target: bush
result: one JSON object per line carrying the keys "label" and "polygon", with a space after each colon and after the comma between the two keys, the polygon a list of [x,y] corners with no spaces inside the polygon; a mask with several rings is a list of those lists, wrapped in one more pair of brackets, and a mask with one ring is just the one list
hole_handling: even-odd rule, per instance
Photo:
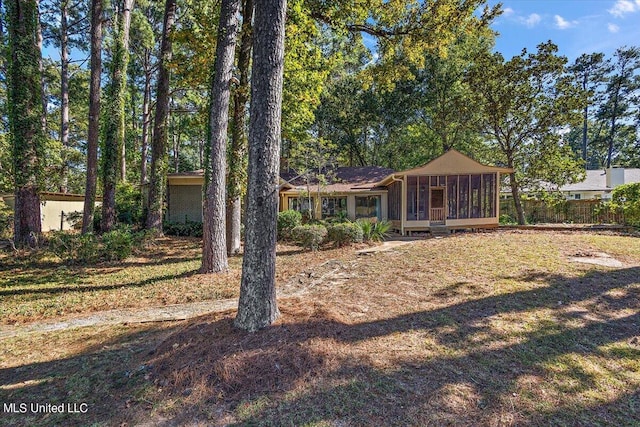
{"label": "bush", "polygon": [[180,236],[203,237],[203,223],[194,221],[187,221],[183,223],[179,222],[163,222],[163,230],[166,235]]}
{"label": "bush", "polygon": [[102,254],[98,238],[92,233],[82,234],[84,235],[60,231],[54,231],[48,237],[50,251],[64,262],[70,264],[78,263],[89,264],[95,263],[100,259]]}
{"label": "bush", "polygon": [[5,237],[9,238],[12,234],[13,222],[13,210],[8,206],[0,199],[0,238]]}
{"label": "bush", "polygon": [[507,214],[501,214],[499,218],[499,223],[502,225],[512,225],[517,224],[517,222],[511,215]]}
{"label": "bush", "polygon": [[328,231],[324,225],[316,224],[311,225],[307,224],[308,225],[300,225],[292,229],[291,234],[294,241],[301,246],[316,251],[327,237]]}
{"label": "bush", "polygon": [[388,235],[388,233],[391,227],[391,223],[384,221],[374,222],[369,238],[369,240],[379,242],[383,241]]}
{"label": "bush", "polygon": [[363,232],[361,227],[358,223],[348,222],[343,223],[337,223],[330,226],[328,230],[328,240],[334,242],[339,247],[356,243],[361,243],[363,240]]}
{"label": "bush", "polygon": [[278,240],[287,240],[292,238],[292,230],[302,224],[302,215],[300,212],[293,210],[286,210],[278,213],[277,224],[277,230]]}
{"label": "bush", "polygon": [[117,220],[119,223],[131,225],[141,225],[143,220],[142,197],[141,192],[139,188],[130,183],[121,183],[117,185],[116,194],[115,207],[117,215]]}
{"label": "bush", "polygon": [[109,261],[119,260],[123,260],[131,255],[133,248],[133,242],[134,240],[133,235],[128,228],[118,228],[106,233],[102,234],[103,252],[103,258]]}
{"label": "bush", "polygon": [[618,208],[623,210],[625,224],[640,227],[640,183],[632,183],[618,186],[613,190],[611,208],[615,209]]}

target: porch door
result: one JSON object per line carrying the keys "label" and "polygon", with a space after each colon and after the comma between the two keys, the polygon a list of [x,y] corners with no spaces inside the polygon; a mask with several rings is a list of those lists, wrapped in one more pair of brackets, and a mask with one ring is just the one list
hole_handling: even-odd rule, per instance
{"label": "porch door", "polygon": [[430,223],[435,225],[440,224],[445,224],[445,189],[440,187],[435,188],[433,186],[430,190]]}

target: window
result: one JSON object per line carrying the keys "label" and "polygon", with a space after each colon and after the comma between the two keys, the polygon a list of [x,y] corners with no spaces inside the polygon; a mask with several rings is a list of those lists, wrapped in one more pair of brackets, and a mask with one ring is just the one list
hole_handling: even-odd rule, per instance
{"label": "window", "polygon": [[381,219],[380,213],[381,215],[380,206],[381,200],[380,196],[369,196],[359,197],[355,197],[356,207],[356,218],[374,218]]}
{"label": "window", "polygon": [[322,218],[341,217],[346,217],[347,211],[347,197],[322,197]]}
{"label": "window", "polygon": [[482,217],[481,206],[481,175],[471,175],[471,218],[478,218]]}
{"label": "window", "polygon": [[418,192],[418,208],[419,212],[418,217],[419,220],[429,220],[429,177],[423,176],[418,178],[418,185],[419,189]]}
{"label": "window", "polygon": [[458,196],[458,219],[465,219],[469,218],[469,183],[470,175],[459,175]]}
{"label": "window", "polygon": [[389,220],[401,220],[401,200],[402,184],[399,182],[395,182],[388,187],[388,204]]}
{"label": "window", "polygon": [[297,211],[301,212],[304,216],[308,218],[311,212],[311,217],[313,217],[314,198],[302,197],[290,197],[288,200],[288,209]]}
{"label": "window", "polygon": [[581,194],[575,194],[574,196],[574,200],[580,200],[581,198]]}
{"label": "window", "polygon": [[448,213],[448,219],[457,219],[457,210],[458,176],[447,176],[447,191]]}
{"label": "window", "polygon": [[414,176],[407,176],[407,220],[417,220],[418,211],[417,206],[418,177]]}
{"label": "window", "polygon": [[488,218],[495,217],[495,207],[496,203],[495,194],[495,182],[496,174],[484,174],[482,177],[482,213],[484,218]]}

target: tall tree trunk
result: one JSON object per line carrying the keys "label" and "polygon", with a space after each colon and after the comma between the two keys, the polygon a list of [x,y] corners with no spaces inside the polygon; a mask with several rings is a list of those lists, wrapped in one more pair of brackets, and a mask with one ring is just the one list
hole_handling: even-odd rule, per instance
{"label": "tall tree trunk", "polygon": [[150,107],[151,95],[151,81],[152,77],[150,57],[151,53],[150,49],[145,49],[143,64],[145,78],[143,99],[142,116],[141,159],[141,168],[140,183],[142,187],[146,183],[148,178],[147,173],[147,161],[149,145],[149,129],[151,121]]}
{"label": "tall tree trunk", "polygon": [[620,82],[617,82],[615,91],[612,109],[612,113],[610,123],[610,128],[608,138],[608,145],[606,167],[610,169],[613,155],[614,141],[616,132],[618,108],[620,87],[621,86]]}
{"label": "tall tree trunk", "polygon": [[100,84],[102,68],[101,56],[102,46],[102,16],[103,0],[92,0],[91,5],[91,43],[89,108],[88,129],[87,154],[87,167],[85,193],[82,227],[82,233],[87,233],[93,230],[93,220],[95,208],[95,202],[97,182],[98,153],[100,126]]}
{"label": "tall tree trunk", "polygon": [[225,180],[226,176],[226,157],[228,118],[232,75],[237,34],[239,29],[238,16],[240,9],[241,0],[222,0],[218,30],[216,52],[211,87],[210,100],[207,153],[205,163],[206,167],[203,212],[203,251],[201,272],[205,273],[225,271],[228,267],[225,224],[226,194]]}
{"label": "tall tree trunk", "polygon": [[68,175],[69,169],[67,152],[69,147],[69,63],[68,40],[68,0],[62,0],[60,10],[60,46],[61,76],[60,80],[61,84],[60,90],[61,108],[60,126],[61,158],[62,162],[61,179],[59,190],[65,194],[68,190]]}
{"label": "tall tree trunk", "polygon": [[242,34],[238,54],[237,68],[239,75],[239,83],[234,94],[234,103],[231,142],[231,148],[229,158],[229,170],[227,180],[227,186],[228,192],[226,209],[227,251],[230,256],[239,253],[241,248],[241,204],[243,184],[246,180],[246,167],[245,163],[246,155],[246,106],[250,95],[249,77],[252,40],[253,0],[244,0],[242,12]]}
{"label": "tall tree trunk", "polygon": [[[515,172],[511,172],[509,175],[510,186],[515,207],[517,216],[517,220],[519,225],[525,225],[526,220],[525,219],[524,211],[520,197],[520,186],[516,179]],[[511,169],[515,170],[514,165],[513,158],[511,153],[507,153],[507,166]]]}
{"label": "tall tree trunk", "polygon": [[284,49],[286,0],[256,0],[255,7],[252,77],[252,89],[250,105],[248,182],[248,192],[246,212],[245,245],[238,313],[234,323],[237,327],[253,332],[271,324],[278,316],[275,286],[276,230],[278,203],[279,165]]}
{"label": "tall tree trunk", "polygon": [[128,47],[131,12],[135,0],[123,0],[123,9],[119,14],[115,27],[116,31],[110,73],[110,79],[106,91],[106,99],[107,103],[104,118],[104,146],[102,151],[103,177],[102,231],[106,232],[111,230],[116,222],[115,200],[116,186],[118,175],[118,160],[122,144],[124,144],[124,119],[127,66],[129,59]]}
{"label": "tall tree trunk", "polygon": [[163,202],[167,170],[167,155],[166,151],[170,93],[169,88],[170,78],[168,64],[171,60],[172,48],[170,33],[174,24],[176,9],[176,0],[166,0],[165,4],[164,23],[160,55],[155,114],[152,142],[152,151],[149,194],[149,208],[146,223],[146,228],[155,230],[162,234],[162,224]]}
{"label": "tall tree trunk", "polygon": [[[588,134],[587,136],[588,128],[588,102],[583,109],[583,115],[582,138],[582,157],[585,163],[585,168],[588,169],[587,158],[587,152]],[[590,76],[586,72],[583,78],[582,88],[586,93],[588,86],[588,77]]]}
{"label": "tall tree trunk", "polygon": [[[44,67],[41,54],[40,53],[38,69],[40,73],[41,95],[42,110],[43,112],[41,116],[41,123],[43,135],[47,135],[47,122],[48,100],[46,94],[46,82],[44,74]],[[40,52],[42,52],[43,44],[43,39],[41,23],[39,14],[38,12],[37,21],[37,45]],[[40,0],[36,0],[36,5],[38,5]]]}
{"label": "tall tree trunk", "polygon": [[38,2],[34,0],[11,0],[6,3],[7,19],[9,38],[8,94],[10,135],[12,146],[12,153],[14,172],[15,197],[14,216],[14,242],[19,245],[36,243],[41,230],[39,187],[42,168],[41,162],[44,144],[43,123],[44,110],[42,102],[43,96],[41,74],[41,51],[39,46],[40,36],[38,13]]}

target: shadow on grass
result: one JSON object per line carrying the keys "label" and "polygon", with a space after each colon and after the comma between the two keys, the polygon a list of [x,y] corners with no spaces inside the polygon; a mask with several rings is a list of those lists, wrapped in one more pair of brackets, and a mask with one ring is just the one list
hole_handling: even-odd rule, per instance
{"label": "shadow on grass", "polygon": [[[59,286],[35,288],[16,288],[0,289],[0,296],[25,295],[43,295],[47,296],[55,294],[71,292],[89,292],[129,288],[135,288],[147,286],[158,282],[181,279],[198,274],[198,270],[196,269],[176,274],[169,274],[158,276],[135,282],[123,283],[118,283],[106,285],[82,285],[81,277],[65,277],[65,281],[69,286]],[[60,281],[55,275],[45,276],[35,279],[21,279],[21,281],[26,281],[30,286],[46,284],[52,281]]]}
{"label": "shadow on grass", "polygon": [[[26,396],[47,401],[91,398],[88,383],[100,384],[97,393],[104,393],[105,400],[97,399],[93,412],[78,418],[61,418],[65,425],[146,421],[150,405],[162,406],[164,401],[178,402],[178,409],[157,425],[180,425],[198,420],[207,425],[297,425],[323,422],[346,425],[479,425],[502,424],[557,425],[639,425],[638,391],[631,385],[620,389],[615,400],[597,403],[559,402],[540,394],[543,388],[555,387],[568,395],[584,392],[598,393],[598,377],[576,364],[559,373],[548,367],[564,357],[596,356],[600,358],[633,360],[640,356],[640,351],[630,346],[607,353],[601,347],[640,335],[640,267],[593,273],[580,277],[544,276],[545,287],[482,298],[441,308],[350,325],[329,312],[309,307],[306,313],[288,312],[285,301],[281,323],[253,335],[234,329],[229,315],[200,319],[183,328],[176,328],[173,334],[148,355],[153,330],[148,336],[127,335],[120,340],[129,343],[116,350],[94,349],[64,360],[0,370],[0,385],[31,383],[47,378],[47,382],[16,388],[2,399],[10,402]],[[498,315],[516,316],[541,307],[551,310],[557,320],[523,332],[517,338],[496,335],[478,339],[492,331],[481,322]],[[389,343],[379,355],[356,347],[370,341],[395,338],[406,332],[421,334],[418,346],[431,338],[439,347],[438,351],[405,357]],[[607,309],[596,317],[563,310],[567,303],[589,304],[596,299]],[[50,425],[36,416],[26,421],[17,418],[16,425]],[[520,400],[524,393],[531,393],[526,404]],[[575,326],[576,316],[582,316],[580,326]],[[523,381],[531,381],[531,387],[522,386]],[[126,376],[123,371],[139,373]]]}

